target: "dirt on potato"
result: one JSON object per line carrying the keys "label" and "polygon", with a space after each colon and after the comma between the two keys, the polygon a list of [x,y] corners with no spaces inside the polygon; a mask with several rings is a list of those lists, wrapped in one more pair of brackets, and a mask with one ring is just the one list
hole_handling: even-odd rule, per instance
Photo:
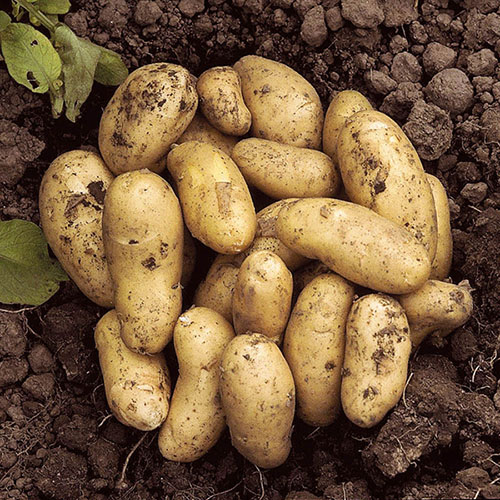
{"label": "dirt on potato", "polygon": [[[326,107],[337,91],[352,88],[364,93],[374,105],[402,125],[424,161],[425,170],[441,179],[449,194],[454,242],[452,277],[455,283],[467,278],[473,289],[475,311],[472,319],[447,338],[427,340],[412,358],[409,383],[399,404],[380,425],[367,431],[356,427],[343,416],[331,427],[314,429],[296,420],[291,456],[283,466],[271,471],[260,470],[245,460],[231,447],[228,431],[208,455],[191,465],[165,461],[158,451],[155,431],[147,435],[124,427],[112,417],[107,406],[93,342],[93,328],[104,311],[89,302],[71,283],[65,283],[59,293],[40,308],[0,313],[0,499],[49,499],[226,500],[239,499],[284,500],[409,500],[429,498],[500,498],[500,341],[500,65],[500,0],[138,0],[74,0],[65,21],[80,35],[120,53],[130,69],[153,62],[167,61],[183,65],[196,75],[215,65],[231,65],[242,55],[256,54],[288,64],[313,83]],[[48,96],[34,94],[10,80],[3,61],[0,65],[0,221],[19,217],[38,223],[38,189],[43,172],[57,155],[75,148],[96,149],[100,114],[114,91],[96,84],[77,124],[51,118]],[[203,277],[209,264],[206,258],[195,269],[194,284]],[[166,354],[174,374],[176,366],[171,345]],[[185,290],[185,305],[189,307],[194,285]]]}

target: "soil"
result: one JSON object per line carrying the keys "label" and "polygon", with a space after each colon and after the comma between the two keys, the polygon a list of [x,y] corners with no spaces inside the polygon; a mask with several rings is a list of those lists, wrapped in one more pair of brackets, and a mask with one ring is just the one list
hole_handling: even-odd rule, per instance
{"label": "soil", "polygon": [[[196,75],[210,66],[233,64],[241,55],[256,54],[286,63],[304,75],[318,90],[325,107],[338,90],[353,88],[365,93],[373,103],[400,123],[421,154],[426,170],[440,178],[449,192],[454,241],[453,281],[470,280],[476,308],[472,320],[444,340],[430,339],[413,355],[405,397],[380,425],[367,431],[356,427],[342,417],[330,427],[315,430],[297,421],[293,432],[293,450],[286,464],[272,471],[259,470],[232,449],[227,433],[207,456],[189,465],[166,462],[158,452],[155,433],[146,434],[123,427],[109,414],[93,343],[93,328],[103,311],[91,303],[69,282],[45,305],[19,312],[0,312],[0,499],[190,499],[344,500],[450,498],[500,498],[500,365],[497,359],[500,348],[500,65],[500,0],[139,0],[75,0],[65,21],[80,35],[121,53],[130,69],[152,62],[169,61],[184,65]],[[96,85],[77,124],[51,119],[48,97],[35,94],[12,82],[0,62],[0,219],[22,218],[38,223],[37,192],[42,174],[57,155],[75,148],[96,147],[99,116],[114,90]],[[204,261],[195,269],[195,281],[201,278],[208,264]],[[126,458],[139,442],[123,474]],[[192,289],[185,292],[188,307]]]}

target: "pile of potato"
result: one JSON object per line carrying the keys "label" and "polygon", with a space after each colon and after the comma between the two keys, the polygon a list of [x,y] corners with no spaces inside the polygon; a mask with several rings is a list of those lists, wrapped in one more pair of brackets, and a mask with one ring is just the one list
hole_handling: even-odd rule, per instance
{"label": "pile of potato", "polygon": [[[197,460],[215,444],[228,423],[233,445],[254,464],[268,468],[282,465],[289,453],[294,412],[310,426],[328,426],[343,412],[356,426],[373,427],[396,405],[404,390],[411,351],[432,331],[444,336],[467,321],[473,310],[469,289],[446,280],[451,266],[452,244],[447,195],[439,180],[425,173],[416,151],[398,125],[354,91],[339,92],[325,114],[316,91],[303,77],[281,63],[246,55],[233,66],[208,69],[197,81],[187,70],[175,64],[152,64],[134,71],[118,89],[104,111],[99,130],[100,154],[75,150],[57,157],[44,175],[40,192],[41,224],[51,248],[72,279],[89,299],[110,310],[97,324],[95,335],[108,403],[118,421],[144,431],[159,428],[159,449],[167,459],[185,462]],[[195,292],[194,305],[182,303],[182,289],[190,280],[196,258],[193,237],[219,254]],[[169,372],[162,352],[173,337],[180,372],[172,396]],[[277,200],[256,214],[249,186]],[[174,188],[159,175],[166,167]]]}

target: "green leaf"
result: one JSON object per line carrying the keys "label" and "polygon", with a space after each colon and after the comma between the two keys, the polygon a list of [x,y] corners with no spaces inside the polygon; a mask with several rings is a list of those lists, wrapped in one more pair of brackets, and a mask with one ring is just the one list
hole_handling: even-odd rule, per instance
{"label": "green leaf", "polygon": [[9,15],[4,11],[0,11],[0,32],[4,30],[11,22],[11,19]]}
{"label": "green leaf", "polygon": [[49,255],[46,241],[40,228],[31,222],[20,220],[0,221],[0,302],[6,304],[18,304],[39,305],[43,303],[56,293],[59,288],[59,282],[69,280],[57,261],[52,260]]}
{"label": "green leaf", "polygon": [[78,37],[72,32],[70,28],[64,25],[58,25],[54,33],[54,39],[58,47],[59,54],[63,63],[62,69],[64,85],[64,101],[66,105],[66,116],[70,121],[75,122],[81,107],[91,92],[96,68],[100,55],[100,49],[92,43]]}
{"label": "green leaf", "polygon": [[53,82],[61,75],[61,60],[48,38],[31,26],[23,23],[10,23],[0,34],[1,49],[9,72],[15,81],[25,86],[36,93],[44,93],[53,87]]}
{"label": "green leaf", "polygon": [[37,7],[43,12],[47,14],[66,14],[69,10],[71,5],[69,0],[38,0]]}
{"label": "green leaf", "polygon": [[110,50],[100,47],[101,54],[96,69],[94,77],[95,81],[103,85],[114,86],[120,85],[128,76],[128,70],[121,58],[118,54]]}

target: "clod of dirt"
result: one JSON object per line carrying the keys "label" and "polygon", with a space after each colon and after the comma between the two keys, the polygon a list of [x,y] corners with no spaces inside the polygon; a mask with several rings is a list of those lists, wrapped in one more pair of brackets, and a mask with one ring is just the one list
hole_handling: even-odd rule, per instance
{"label": "clod of dirt", "polygon": [[205,0],[181,0],[178,6],[179,10],[186,16],[190,18],[201,12],[205,9]]}
{"label": "clod of dirt", "polygon": [[476,163],[472,162],[458,162],[456,166],[456,174],[459,179],[464,182],[475,182],[481,180],[481,172]]}
{"label": "clod of dirt", "polygon": [[86,36],[88,28],[88,24],[87,19],[84,13],[78,10],[77,12],[65,14],[64,21],[78,36]]}
{"label": "clod of dirt", "polygon": [[449,114],[435,105],[426,103],[422,100],[418,100],[413,107],[408,118],[407,122],[403,127],[404,132],[406,133],[412,142],[421,158],[425,160],[436,160],[450,148],[453,134],[453,124]]}
{"label": "clod of dirt", "polygon": [[324,493],[325,498],[333,500],[372,500],[366,481],[362,480],[357,480],[357,481],[340,484],[332,485],[327,488]]}
{"label": "clod of dirt", "polygon": [[380,3],[379,0],[342,0],[342,16],[351,22],[357,27],[362,28],[374,28],[381,24],[384,20],[384,12]]}
{"label": "clod of dirt", "polygon": [[58,427],[57,432],[57,438],[59,442],[71,450],[85,452],[90,444],[95,441],[97,437],[96,434],[97,428],[95,419],[91,417],[87,417],[79,415],[74,415],[72,419]]}
{"label": "clod of dirt", "polygon": [[21,320],[17,315],[8,313],[0,313],[0,356],[8,356],[19,357],[25,353],[27,341]]}
{"label": "clod of dirt", "polygon": [[412,22],[418,18],[418,11],[416,7],[417,5],[414,0],[385,0],[383,6],[384,16],[385,14],[384,25],[387,27],[397,27]]}
{"label": "clod of dirt", "polygon": [[477,341],[474,335],[470,330],[463,328],[454,333],[451,339],[452,359],[459,362],[463,362],[476,354],[478,350],[478,346]]}
{"label": "clod of dirt", "polygon": [[28,362],[23,358],[19,359],[11,358],[0,361],[0,388],[9,385],[22,381],[27,376],[29,367]]}
{"label": "clod of dirt", "polygon": [[337,6],[331,8],[326,10],[325,15],[325,19],[328,27],[332,32],[336,32],[344,26],[344,19],[341,14],[341,9]]}
{"label": "clod of dirt", "polygon": [[471,203],[474,204],[478,204],[482,202],[486,198],[487,194],[488,188],[487,184],[483,182],[477,183],[467,183],[461,191],[460,195]]}
{"label": "clod of dirt", "polygon": [[98,439],[98,440],[90,444],[88,448],[89,462],[95,474],[102,478],[109,479],[114,479],[118,472],[120,455],[115,445],[101,438]]}
{"label": "clod of dirt", "polygon": [[419,82],[422,76],[422,69],[416,57],[408,52],[402,52],[395,55],[391,67],[391,75],[394,80],[399,83],[406,82]]}
{"label": "clod of dirt", "polygon": [[472,85],[464,72],[456,68],[452,68],[443,70],[435,75],[425,89],[426,96],[435,104],[453,114],[459,114],[464,112],[472,106],[474,94]]}
{"label": "clod of dirt", "polygon": [[98,19],[99,25],[106,31],[111,34],[112,37],[119,36],[122,29],[126,26],[130,12],[129,6],[125,0],[114,0],[108,2],[100,12]]}
{"label": "clod of dirt", "polygon": [[399,85],[398,88],[386,96],[380,108],[381,111],[387,114],[397,121],[402,121],[406,119],[416,101],[423,98],[423,93],[420,84],[405,82]]}
{"label": "clod of dirt", "polygon": [[30,366],[34,373],[39,374],[48,372],[54,369],[55,365],[54,363],[54,359],[48,348],[43,344],[39,343],[34,345],[29,354],[28,359]]}
{"label": "clod of dirt", "polygon": [[376,70],[369,70],[365,72],[364,79],[370,90],[374,92],[385,96],[397,88],[397,82],[390,77],[386,74],[380,71]]}
{"label": "clod of dirt", "polygon": [[433,76],[443,70],[454,66],[456,59],[456,51],[438,42],[431,42],[426,48],[422,56],[422,60],[425,72],[429,75]]}
{"label": "clod of dirt", "polygon": [[316,48],[322,45],[327,40],[328,32],[325,20],[325,13],[324,9],[320,4],[307,12],[305,16],[302,24],[300,33],[303,40],[309,45]]}
{"label": "clod of dirt", "polygon": [[55,379],[52,373],[45,373],[38,375],[33,375],[29,377],[25,381],[22,386],[23,390],[34,398],[40,401],[47,401],[51,397],[54,392],[55,386]]}
{"label": "clod of dirt", "polygon": [[495,465],[488,459],[494,454],[494,449],[490,445],[485,442],[481,440],[469,440],[464,444],[463,459],[466,464],[470,465],[479,466],[483,468],[490,468]]}
{"label": "clod of dirt", "polygon": [[481,125],[483,129],[483,133],[486,141],[491,142],[500,142],[500,106],[494,106],[489,108],[482,114],[481,119]]}
{"label": "clod of dirt", "polygon": [[447,497],[452,498],[473,498],[484,487],[489,484],[490,480],[489,474],[481,468],[475,467],[471,467],[471,468],[460,471],[457,474],[454,482],[447,492]]}
{"label": "clod of dirt", "polygon": [[469,72],[473,75],[478,76],[485,76],[494,74],[497,63],[497,59],[493,51],[487,48],[485,48],[467,57],[467,68]]}
{"label": "clod of dirt", "polygon": [[316,496],[306,491],[302,491],[300,492],[292,492],[288,494],[285,498],[285,500],[321,500]]}
{"label": "clod of dirt", "polygon": [[134,13],[134,20],[138,25],[143,27],[151,25],[157,22],[162,15],[162,11],[156,2],[149,0],[140,0],[137,4]]}

